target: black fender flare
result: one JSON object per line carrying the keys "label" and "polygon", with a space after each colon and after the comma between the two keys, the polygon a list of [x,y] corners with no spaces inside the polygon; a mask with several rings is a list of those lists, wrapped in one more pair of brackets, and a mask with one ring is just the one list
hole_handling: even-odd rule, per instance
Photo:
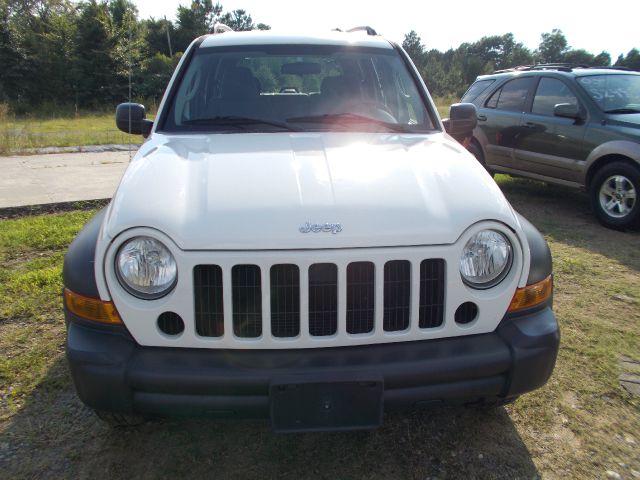
{"label": "black fender flare", "polygon": [[530,253],[530,267],[527,281],[527,285],[535,284],[545,279],[552,274],[553,269],[551,252],[546,241],[540,232],[523,216],[516,212],[517,217],[522,227],[523,232],[529,245]]}
{"label": "black fender flare", "polygon": [[96,213],[96,215],[88,222],[71,243],[64,259],[63,270],[63,283],[66,288],[78,294],[89,297],[99,298],[99,294],[95,277],[95,255],[97,239],[106,213],[106,207]]}

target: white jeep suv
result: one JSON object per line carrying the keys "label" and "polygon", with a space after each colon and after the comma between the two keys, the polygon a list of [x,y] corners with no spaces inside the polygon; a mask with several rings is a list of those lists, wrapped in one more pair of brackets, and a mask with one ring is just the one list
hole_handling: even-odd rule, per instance
{"label": "white jeep suv", "polygon": [[[64,305],[68,325],[67,356],[79,397],[104,418],[123,423],[141,416],[175,414],[270,418],[275,431],[373,428],[381,423],[384,411],[444,403],[500,404],[545,384],[553,369],[559,344],[559,329],[552,311],[552,276],[550,251],[538,231],[514,211],[485,169],[446,132],[424,84],[406,53],[397,45],[368,30],[317,35],[284,36],[268,32],[229,32],[201,37],[191,44],[173,75],[154,123],[146,119],[143,105],[120,104],[116,115],[119,128],[148,137],[131,162],[111,203],[90,222],[71,245],[64,264]],[[475,106],[453,105],[447,127],[451,134],[466,136],[475,125]]]}

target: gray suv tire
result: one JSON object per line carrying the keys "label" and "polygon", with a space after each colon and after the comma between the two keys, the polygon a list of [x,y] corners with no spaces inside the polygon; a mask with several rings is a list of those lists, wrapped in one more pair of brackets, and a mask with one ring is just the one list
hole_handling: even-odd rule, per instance
{"label": "gray suv tire", "polygon": [[640,221],[640,168],[628,163],[617,161],[606,165],[596,172],[590,186],[590,198],[592,207],[599,221],[605,226],[616,229],[622,229],[637,225]]}

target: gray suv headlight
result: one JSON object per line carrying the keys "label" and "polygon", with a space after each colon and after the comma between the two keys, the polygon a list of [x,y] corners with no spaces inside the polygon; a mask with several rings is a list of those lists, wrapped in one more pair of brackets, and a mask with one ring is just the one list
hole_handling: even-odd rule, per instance
{"label": "gray suv headlight", "polygon": [[154,238],[146,236],[138,236],[127,241],[120,247],[116,259],[116,269],[118,280],[127,291],[136,297],[149,300],[159,298],[167,294],[175,286],[177,279],[177,266],[173,256],[166,246]]}
{"label": "gray suv headlight", "polygon": [[493,287],[502,281],[510,270],[513,258],[513,249],[508,237],[495,230],[484,230],[473,235],[466,244],[463,250],[460,262],[460,271],[463,281],[468,285],[477,289],[485,289]]}

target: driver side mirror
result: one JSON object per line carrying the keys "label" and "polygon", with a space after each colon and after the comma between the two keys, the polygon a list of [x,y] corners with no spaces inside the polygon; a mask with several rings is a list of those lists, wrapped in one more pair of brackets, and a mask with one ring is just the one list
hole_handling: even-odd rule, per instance
{"label": "driver side mirror", "polygon": [[116,107],[116,125],[121,132],[137,135],[142,135],[145,139],[150,135],[153,125],[153,121],[147,120],[145,108],[143,105],[134,103],[122,103]]}
{"label": "driver side mirror", "polygon": [[444,119],[443,123],[447,132],[458,141],[463,140],[464,138],[472,136],[472,133],[477,124],[477,110],[474,104],[468,103],[459,103],[451,105],[448,119]]}

